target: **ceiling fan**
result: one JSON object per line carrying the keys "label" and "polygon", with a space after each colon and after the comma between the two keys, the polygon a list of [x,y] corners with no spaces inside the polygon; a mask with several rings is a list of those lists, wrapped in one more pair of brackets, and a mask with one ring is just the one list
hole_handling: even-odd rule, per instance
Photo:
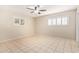
{"label": "ceiling fan", "polygon": [[33,8],[27,8],[27,9],[32,11],[29,13],[34,13],[41,14],[43,12],[48,11],[45,9],[40,9],[40,5],[37,5]]}

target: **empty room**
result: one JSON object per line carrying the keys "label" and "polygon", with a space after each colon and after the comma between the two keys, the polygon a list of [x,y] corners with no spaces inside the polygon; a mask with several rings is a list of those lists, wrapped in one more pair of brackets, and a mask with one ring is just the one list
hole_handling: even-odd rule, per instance
{"label": "empty room", "polygon": [[79,34],[79,6],[77,5],[0,5],[0,53],[78,53],[79,51],[79,36],[78,38]]}

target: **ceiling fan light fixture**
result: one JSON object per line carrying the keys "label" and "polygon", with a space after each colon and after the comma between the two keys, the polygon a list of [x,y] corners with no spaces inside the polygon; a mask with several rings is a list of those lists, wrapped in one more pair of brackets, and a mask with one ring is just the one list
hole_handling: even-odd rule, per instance
{"label": "ceiling fan light fixture", "polygon": [[26,8],[33,11],[29,13],[32,13],[37,14],[41,14],[41,12],[44,12],[48,10],[44,9],[41,9],[40,11],[40,5],[37,5],[33,8]]}

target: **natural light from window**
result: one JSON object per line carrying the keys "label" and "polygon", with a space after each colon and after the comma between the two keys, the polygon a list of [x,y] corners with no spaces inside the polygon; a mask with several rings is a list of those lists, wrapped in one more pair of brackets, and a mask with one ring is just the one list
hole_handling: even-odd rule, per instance
{"label": "natural light from window", "polygon": [[63,16],[61,17],[57,17],[49,19],[48,20],[48,25],[68,25],[68,18],[69,20],[68,16]]}

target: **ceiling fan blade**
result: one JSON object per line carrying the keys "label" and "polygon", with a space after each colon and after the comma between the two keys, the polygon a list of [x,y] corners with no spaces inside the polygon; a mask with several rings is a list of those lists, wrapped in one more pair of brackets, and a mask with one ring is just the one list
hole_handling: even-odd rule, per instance
{"label": "ceiling fan blade", "polygon": [[48,11],[44,9],[42,10],[38,10],[41,11]]}
{"label": "ceiling fan blade", "polygon": [[34,11],[33,11],[29,13],[34,13]]}
{"label": "ceiling fan blade", "polygon": [[33,10],[35,9],[29,8],[26,9]]}
{"label": "ceiling fan blade", "polygon": [[38,14],[41,14],[39,11]]}

